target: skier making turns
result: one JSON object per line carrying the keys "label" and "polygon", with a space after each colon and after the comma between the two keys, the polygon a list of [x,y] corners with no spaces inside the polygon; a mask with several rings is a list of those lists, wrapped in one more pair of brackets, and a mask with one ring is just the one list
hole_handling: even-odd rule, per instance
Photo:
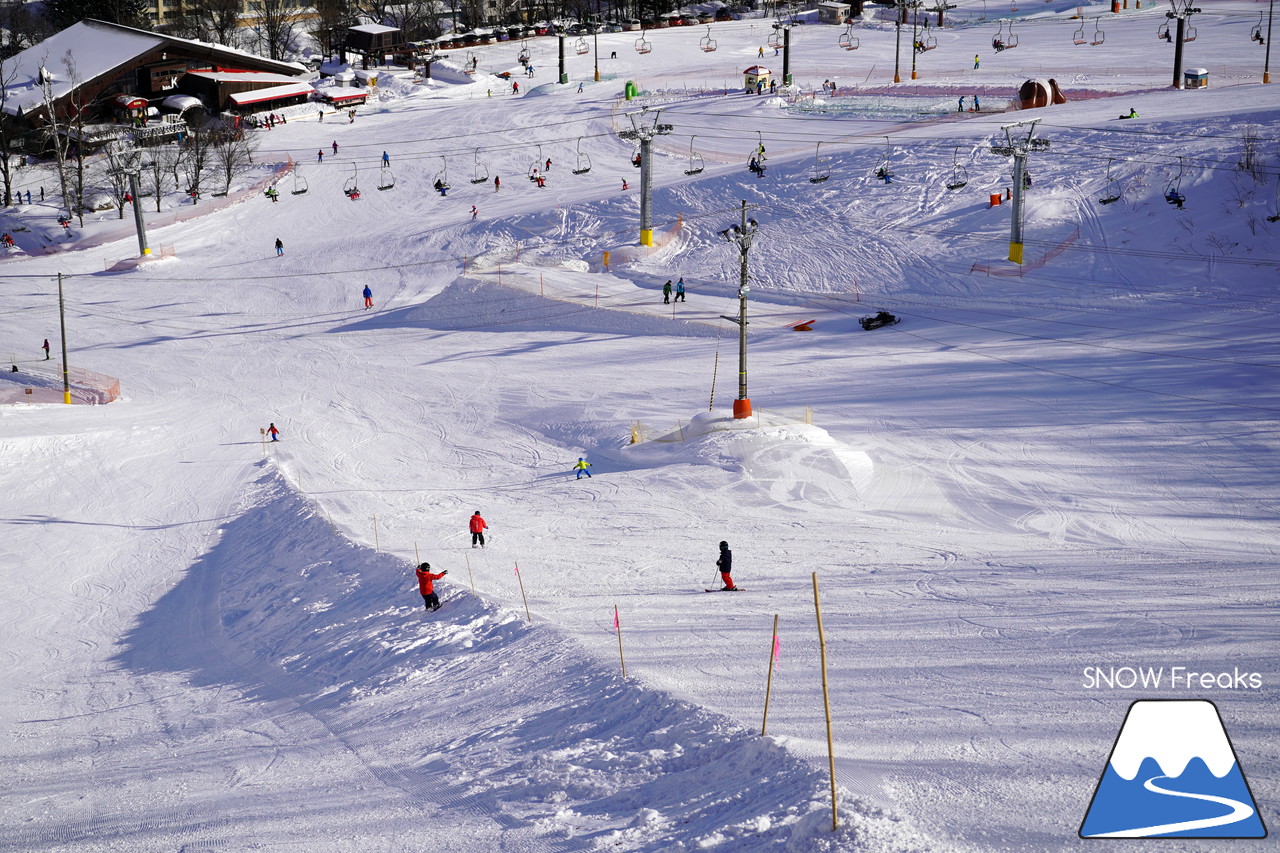
{"label": "skier making turns", "polygon": [[442,578],[447,574],[447,570],[437,573],[431,572],[430,563],[422,562],[416,571],[420,593],[423,598],[426,610],[431,611],[440,609],[439,599],[433,588],[433,582]]}

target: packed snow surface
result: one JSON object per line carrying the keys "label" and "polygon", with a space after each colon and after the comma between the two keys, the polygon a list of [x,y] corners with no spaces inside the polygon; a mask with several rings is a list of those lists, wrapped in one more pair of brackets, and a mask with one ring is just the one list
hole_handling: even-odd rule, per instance
{"label": "packed snow surface", "polygon": [[[567,50],[568,84],[558,85],[554,39],[529,41],[536,76],[525,77],[511,42],[456,52],[429,82],[383,68],[376,96],[355,115],[305,109],[257,136],[256,166],[223,196],[143,198],[154,261],[139,263],[131,220],[101,211],[62,229],[50,167],[23,168],[16,179],[36,200],[3,213],[18,246],[0,262],[8,304],[0,325],[17,368],[0,382],[2,698],[0,705],[0,849],[19,851],[263,850],[334,851],[1058,851],[1085,845],[1076,835],[1129,704],[1137,698],[1214,700],[1264,820],[1275,826],[1280,793],[1280,742],[1275,733],[1280,369],[1277,306],[1280,86],[1260,84],[1264,50],[1249,40],[1260,3],[1204,3],[1183,66],[1209,69],[1209,90],[1169,90],[1173,47],[1155,36],[1163,6],[1122,12],[1049,2],[1011,14],[1021,46],[993,53],[996,22],[965,6],[915,59],[906,40],[894,86],[894,26],[882,16],[857,25],[858,51],[841,50],[838,27],[808,23],[792,28],[794,90],[742,95],[742,69],[761,62],[781,73],[763,18],[711,25],[716,51],[699,50],[705,26],[664,30],[599,36],[599,55]],[[1031,118],[1050,147],[1030,154],[1022,268],[1009,262],[1011,159],[990,149],[1026,138]],[[736,420],[740,251],[720,235],[740,217],[760,222],[749,257],[747,384],[755,415]],[[61,404],[59,273],[70,366],[119,380],[122,398],[104,405]],[[638,246],[640,170],[633,168],[632,120],[673,126],[654,141],[653,247]],[[1024,113],[1001,111],[1026,78],[1056,78],[1070,102]],[[820,602],[839,809],[833,832],[816,600]],[[411,568],[422,560],[443,571],[440,611],[424,613]],[[718,541],[731,543],[738,594],[716,594]],[[471,548],[466,520],[478,509],[491,525],[485,548]],[[1166,841],[1160,850],[1232,850],[1230,840]],[[865,333],[856,320],[880,309],[902,322]],[[688,301],[663,302],[662,284],[684,277]],[[1080,26],[1105,29],[1105,44],[1073,44]],[[769,153],[763,177],[744,167],[761,144]],[[1168,679],[1173,666],[1211,679]]]}

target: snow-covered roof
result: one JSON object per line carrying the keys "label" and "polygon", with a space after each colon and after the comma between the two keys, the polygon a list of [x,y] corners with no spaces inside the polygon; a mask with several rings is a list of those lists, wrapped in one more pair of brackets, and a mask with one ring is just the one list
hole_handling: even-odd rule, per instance
{"label": "snow-covered roof", "polygon": [[310,95],[315,89],[308,83],[295,83],[233,94],[229,96],[229,100],[235,105],[240,106],[299,95]]}
{"label": "snow-covered roof", "polygon": [[186,72],[189,75],[217,82],[252,82],[261,84],[272,83],[284,84],[298,82],[296,77],[266,72],[247,72],[198,70]]}
{"label": "snow-covered roof", "polygon": [[365,25],[360,25],[349,27],[348,30],[352,32],[361,32],[371,34],[381,34],[393,32],[398,32],[400,28],[376,24],[369,24]]}
{"label": "snow-covered roof", "polygon": [[165,108],[175,110],[182,112],[188,109],[203,107],[203,103],[197,98],[193,96],[176,94],[166,97],[161,104]]}
{"label": "snow-covered roof", "polygon": [[280,72],[306,73],[305,67],[297,63],[279,62],[229,47],[157,34],[115,24],[88,19],[75,24],[6,60],[6,72],[10,75],[4,107],[6,113],[26,112],[43,104],[44,96],[40,86],[40,74],[43,67],[51,84],[52,97],[57,100],[71,93],[74,84],[62,58],[69,53],[73,57],[76,77],[81,85],[108,74],[142,54],[167,45],[182,47],[207,57],[210,64],[231,65],[248,60],[260,66],[265,63],[278,68]]}
{"label": "snow-covered roof", "polygon": [[369,93],[365,90],[339,89],[335,88],[325,90],[320,94],[327,100],[333,103],[342,103],[354,100],[363,99],[367,99]]}

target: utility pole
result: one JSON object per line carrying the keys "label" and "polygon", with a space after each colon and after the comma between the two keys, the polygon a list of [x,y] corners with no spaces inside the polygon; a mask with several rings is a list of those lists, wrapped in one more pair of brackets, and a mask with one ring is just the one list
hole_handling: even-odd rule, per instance
{"label": "utility pole", "polygon": [[790,71],[790,35],[791,27],[787,25],[782,26],[783,46],[783,85],[790,86],[794,82]]}
{"label": "utility pole", "polygon": [[1262,83],[1266,84],[1270,83],[1269,63],[1272,38],[1272,25],[1274,5],[1274,0],[1269,0],[1267,23],[1267,32],[1265,49],[1264,68]]}
{"label": "utility pole", "polygon": [[598,40],[599,26],[598,24],[593,27],[594,55],[594,81],[598,83],[601,79],[599,67],[599,55]]}
{"label": "utility pole", "polygon": [[741,256],[739,299],[740,303],[738,318],[722,315],[722,319],[739,324],[739,394],[733,405],[733,419],[744,419],[752,416],[751,402],[747,395],[746,343],[748,279],[748,254],[759,226],[756,220],[747,218],[748,204],[745,199],[741,203],[741,222],[720,232],[726,241],[734,243],[738,246]]}
{"label": "utility pole", "polygon": [[905,11],[905,0],[897,0],[897,4],[899,12],[895,17],[896,38],[895,39],[895,69],[893,83],[901,83],[900,68],[900,50],[902,15]]}
{"label": "utility pole", "polygon": [[653,246],[651,215],[652,160],[652,141],[655,136],[668,134],[674,129],[672,124],[659,124],[660,111],[655,111],[652,124],[644,124],[643,120],[649,108],[643,108],[641,112],[628,114],[632,126],[632,130],[619,132],[621,138],[637,140],[640,146],[641,168],[640,197],[640,245]]}
{"label": "utility pole", "polygon": [[568,84],[568,76],[565,69],[565,38],[563,34],[558,34],[558,64],[559,70],[558,83],[563,84]]}
{"label": "utility pole", "polygon": [[[1166,19],[1176,20],[1175,53],[1173,75],[1173,88],[1178,89],[1183,88],[1182,71],[1184,38],[1187,24],[1192,14],[1202,12],[1200,8],[1191,6],[1190,0],[1169,0],[1174,11],[1166,12]],[[1179,9],[1179,2],[1183,4]]]}
{"label": "utility pole", "polygon": [[67,353],[67,341],[65,323],[65,312],[62,282],[63,276],[59,271],[58,277],[59,311],[61,336],[62,366],[64,385],[64,404],[72,404],[69,381],[69,373]]}
{"label": "utility pole", "polygon": [[[1008,259],[1020,265],[1023,261],[1022,198],[1026,173],[1025,166],[1027,156],[1031,150],[1048,150],[1049,140],[1034,138],[1035,127],[1039,119],[1026,122],[1020,122],[1003,127],[1006,138],[1006,145],[991,145],[991,152],[1014,158],[1010,247]],[[1014,140],[1012,130],[1021,127],[1027,127],[1026,136]]]}
{"label": "utility pole", "polygon": [[920,41],[917,28],[920,0],[916,0],[910,3],[912,11],[912,47],[911,80],[917,79],[917,59],[920,52],[918,48]]}

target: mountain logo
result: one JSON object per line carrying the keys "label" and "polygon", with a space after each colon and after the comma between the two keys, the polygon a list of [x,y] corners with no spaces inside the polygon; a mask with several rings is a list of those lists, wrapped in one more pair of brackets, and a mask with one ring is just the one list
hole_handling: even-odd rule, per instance
{"label": "mountain logo", "polygon": [[1193,837],[1222,839],[1266,837],[1267,833],[1214,702],[1203,700],[1138,700],[1131,704],[1078,834],[1083,838]]}

